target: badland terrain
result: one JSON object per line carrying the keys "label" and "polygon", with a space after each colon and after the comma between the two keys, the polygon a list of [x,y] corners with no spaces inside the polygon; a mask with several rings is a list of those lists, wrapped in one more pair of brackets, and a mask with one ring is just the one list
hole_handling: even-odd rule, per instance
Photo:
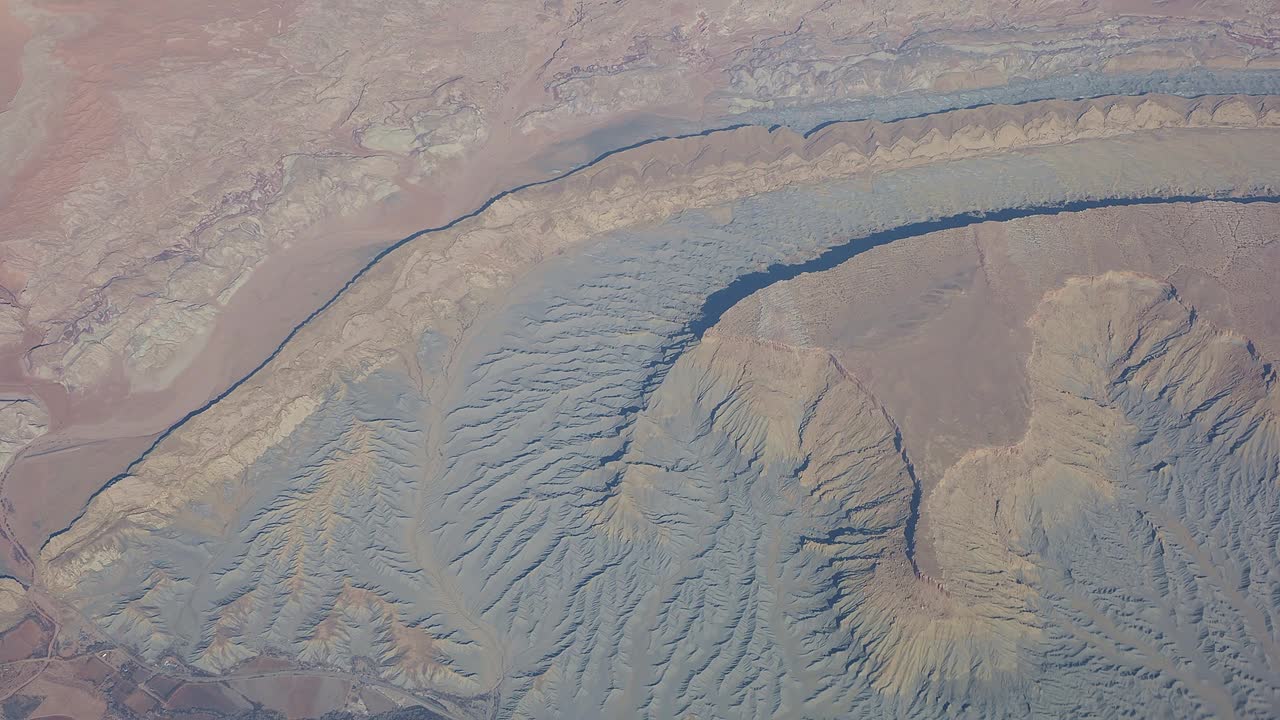
{"label": "badland terrain", "polygon": [[8,1],[0,10],[0,714],[13,720],[133,718],[899,718],[1092,717],[1269,718],[1280,714],[1280,389],[1280,9],[1270,2],[726,2],[474,3],[238,0],[217,4]]}

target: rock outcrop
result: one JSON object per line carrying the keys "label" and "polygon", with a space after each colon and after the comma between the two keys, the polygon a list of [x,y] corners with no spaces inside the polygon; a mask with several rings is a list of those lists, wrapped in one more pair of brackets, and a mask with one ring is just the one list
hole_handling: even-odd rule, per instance
{"label": "rock outcrop", "polygon": [[[829,351],[712,330],[722,312],[782,279],[854,258],[861,249],[979,220],[982,213],[1059,213],[1077,203],[1157,202],[1168,198],[1274,194],[1280,158],[1270,98],[1059,100],[901,121],[836,124],[808,137],[753,128],[662,143],[614,156],[568,179],[505,197],[476,218],[405,244],[360,275],[338,299],[297,330],[261,370],[166,435],[42,550],[40,580],[150,662],[178,662],[220,676],[264,655],[390,683],[464,715],[518,716],[1047,716],[1159,705],[1176,714],[1263,713],[1277,687],[1269,660],[1268,572],[1229,523],[1246,523],[1262,544],[1277,525],[1274,373],[1248,343],[1201,320],[1163,283],[1123,273],[1073,281],[1050,295],[1030,322],[1030,423],[1020,444],[969,452],[934,485],[920,481],[898,425],[883,403]],[[1119,577],[1149,578],[1157,595],[1177,577],[1185,598],[1168,619],[1128,604]],[[1200,566],[1230,552],[1237,569],[1206,579]],[[1141,649],[1178,646],[1189,654],[1175,663]]]}

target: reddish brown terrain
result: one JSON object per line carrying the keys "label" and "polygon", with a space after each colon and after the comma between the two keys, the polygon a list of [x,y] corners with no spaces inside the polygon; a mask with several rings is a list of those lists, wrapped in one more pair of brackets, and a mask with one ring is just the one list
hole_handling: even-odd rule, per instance
{"label": "reddish brown terrain", "polygon": [[[7,720],[371,716],[417,707],[418,717],[954,717],[1105,715],[1132,706],[1156,716],[1267,717],[1280,710],[1280,665],[1266,552],[1238,536],[1268,537],[1280,523],[1273,364],[1279,356],[1280,10],[1271,2],[1009,2],[421,2],[0,0],[0,705]],[[1142,604],[1113,605],[1117,581],[1143,574]]]}

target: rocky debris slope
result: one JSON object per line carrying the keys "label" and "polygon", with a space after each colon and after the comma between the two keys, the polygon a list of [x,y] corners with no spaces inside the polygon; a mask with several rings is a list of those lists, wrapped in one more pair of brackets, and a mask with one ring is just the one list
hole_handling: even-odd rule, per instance
{"label": "rocky debris slope", "polygon": [[1265,357],[1280,357],[1280,319],[1273,310],[1271,292],[1280,259],[1280,240],[1273,231],[1280,221],[1280,204],[1195,202],[1158,205],[1129,205],[990,222],[928,233],[867,250],[853,261],[772,284],[726,311],[718,326],[726,334],[751,336],[791,345],[826,348],[865,382],[899,424],[927,489],[965,453],[979,447],[1011,444],[1021,437],[1030,413],[1023,368],[1031,348],[1026,324],[1040,297],[1075,275],[1098,275],[1115,269],[1167,279],[1204,318],[1247,335]]}
{"label": "rocky debris slope", "polygon": [[1028,367],[1033,410],[1025,438],[1015,446],[974,451],[949,470],[923,507],[932,516],[943,589],[963,588],[976,576],[995,598],[1014,591],[1033,595],[1038,640],[1024,645],[1021,661],[1040,685],[1026,700],[1032,713],[1058,715],[1114,714],[1127,707],[1143,715],[1182,717],[1264,717],[1276,714],[1280,695],[1273,597],[1280,577],[1271,550],[1280,531],[1278,399],[1274,369],[1245,338],[1213,327],[1178,299],[1173,287],[1151,278],[1114,272],[1100,277],[1075,279],[1047,297],[1031,322],[1035,345]]}
{"label": "rocky debris slope", "polygon": [[[962,112],[895,123],[835,124],[808,138],[752,128],[624,152],[564,181],[509,196],[472,220],[397,249],[293,337],[261,371],[164,438],[42,551],[40,580],[152,663],[170,659],[207,673],[230,674],[246,659],[269,654],[393,683],[433,698],[460,716],[794,716],[801,717],[1058,715],[1091,698],[1112,708],[1159,701],[1179,710],[1258,712],[1275,686],[1267,655],[1242,650],[1267,591],[1193,581],[1183,589],[1217,646],[1166,670],[1121,647],[1109,655],[1071,632],[1077,626],[1103,633],[1142,621],[1156,644],[1177,641],[1169,623],[1146,612],[1117,620],[1078,601],[1107,599],[1133,515],[1121,468],[1156,468],[1150,453],[1200,441],[1176,423],[1246,397],[1257,400],[1237,413],[1223,411],[1210,441],[1220,453],[1228,497],[1260,497],[1249,518],[1261,538],[1274,531],[1275,433],[1271,371],[1255,353],[1228,354],[1231,336],[1197,325],[1210,343],[1202,359],[1159,319],[1182,306],[1158,303],[1143,283],[1117,275],[1052,296],[1035,323],[1050,323],[1027,371],[1042,386],[1024,445],[965,458],[925,501],[897,425],[877,400],[830,355],[705,332],[729,306],[789,274],[841,262],[867,247],[1003,211],[1048,212],[1073,201],[1276,193],[1280,158],[1271,99],[1105,99]],[[1111,349],[1153,343],[1141,356],[1180,351],[1186,360],[1156,376],[1118,366]],[[915,558],[920,520],[930,514],[939,572],[921,571]],[[1176,546],[1207,559],[1224,526],[1211,525]],[[1130,425],[1169,435],[1158,444],[1123,445]],[[1116,524],[1101,544],[1081,540],[1099,514]],[[963,510],[995,501],[993,487],[1008,495],[982,524]],[[1072,293],[1060,316],[1097,319],[1061,333],[1051,323]]]}

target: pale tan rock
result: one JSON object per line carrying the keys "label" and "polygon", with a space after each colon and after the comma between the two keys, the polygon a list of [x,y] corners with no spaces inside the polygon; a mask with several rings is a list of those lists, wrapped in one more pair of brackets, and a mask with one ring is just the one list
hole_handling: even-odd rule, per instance
{"label": "pale tan rock", "polygon": [[[349,242],[391,238],[463,213],[500,186],[503,168],[528,178],[526,162],[540,151],[640,113],[700,118],[731,110],[929,90],[947,91],[1078,71],[1127,58],[1116,70],[1264,66],[1275,51],[1259,39],[1278,21],[1273,9],[1235,2],[1207,16],[1200,9],[1141,3],[1122,12],[1092,4],[990,2],[960,5],[914,2],[875,6],[805,3],[783,10],[761,3],[629,6],[613,11],[571,4],[539,7],[503,2],[478,11],[403,2],[335,7],[302,1],[264,8],[250,1],[210,8],[133,4],[126,12],[93,3],[54,11],[24,1],[12,10],[30,32],[21,56],[21,82],[1,119],[21,141],[2,144],[10,167],[5,245],[27,328],[43,338],[27,358],[31,375],[83,392],[153,391],[171,384],[192,361],[192,353],[162,350],[166,341],[198,348],[252,270],[301,241],[305,249],[328,224],[364,211]],[[383,207],[389,196],[438,205],[411,223]],[[324,163],[323,173],[290,171],[300,157]],[[885,148],[883,157],[901,159],[908,147]],[[1108,32],[1094,38],[1082,30],[1101,24]],[[128,381],[113,384],[117,363]],[[159,326],[170,340],[151,341]]]}
{"label": "pale tan rock", "polygon": [[28,600],[25,588],[13,578],[0,577],[0,633],[9,630],[30,613],[31,606]]}
{"label": "pale tan rock", "polygon": [[0,397],[0,472],[4,471],[13,457],[30,442],[44,433],[48,427],[48,416],[44,409],[30,399]]}
{"label": "pale tan rock", "polygon": [[[467,318],[466,306],[494,295],[538,260],[604,232],[644,223],[655,223],[683,209],[706,207],[791,185],[819,183],[862,174],[1011,150],[985,128],[1015,121],[1028,129],[1026,148],[1180,128],[1188,122],[1213,123],[1212,115],[1201,109],[1218,107],[1225,99],[1212,97],[1190,100],[1169,97],[1158,100],[1174,110],[1153,127],[1137,123],[1131,109],[1156,99],[1112,98],[1071,102],[1058,101],[962,111],[892,123],[864,122],[835,124],[807,139],[785,130],[771,132],[755,127],[658,144],[613,157],[583,173],[501,199],[486,212],[423,243],[405,246],[339,300],[322,323],[307,325],[265,373],[256,376],[212,412],[202,414],[181,429],[186,442],[150,454],[128,479],[100,493],[73,528],[51,539],[43,552],[51,587],[72,587],[81,568],[104,568],[118,553],[116,536],[162,528],[176,510],[192,499],[237,478],[238,471],[297,428],[335,372],[353,371],[364,375],[400,356],[395,349],[432,327],[451,335]],[[1255,125],[1265,122],[1263,98],[1242,98],[1235,102]],[[1111,128],[1101,131],[1077,123],[1092,107],[1114,119]],[[913,138],[950,137],[936,154],[917,157]],[[1232,115],[1230,127],[1238,128],[1243,116]],[[1265,127],[1234,131],[1270,133]],[[639,185],[640,173],[651,180]]]}

